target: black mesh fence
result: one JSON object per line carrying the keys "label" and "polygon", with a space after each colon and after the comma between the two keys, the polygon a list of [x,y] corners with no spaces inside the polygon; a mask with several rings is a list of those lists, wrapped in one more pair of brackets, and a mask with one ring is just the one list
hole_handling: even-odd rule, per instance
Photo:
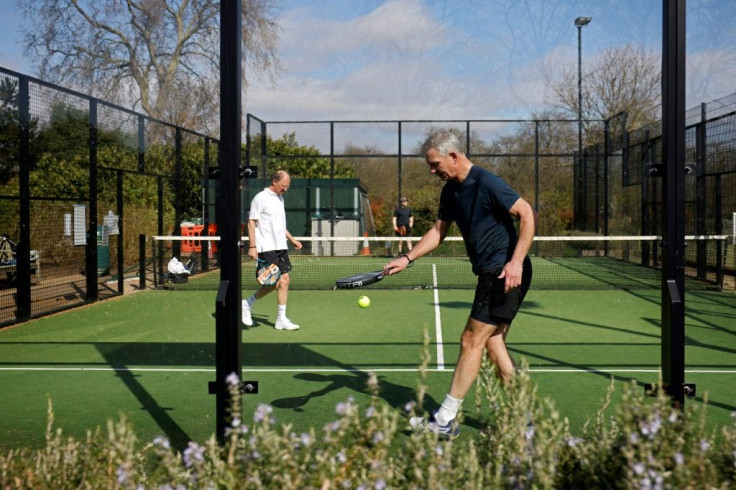
{"label": "black mesh fence", "polygon": [[[626,114],[620,114],[608,122],[608,148],[603,154],[604,164],[609,169],[600,173],[601,153],[599,148],[587,147],[581,160],[576,166],[576,173],[584,173],[589,178],[575,181],[576,195],[585,196],[577,201],[575,227],[582,232],[612,235],[659,235],[662,230],[663,180],[654,169],[662,163],[662,147],[661,124],[654,124],[626,132]],[[730,236],[734,234],[733,219],[736,208],[736,94],[686,111],[686,149],[685,210],[684,223],[686,235]],[[726,284],[733,289],[736,261],[732,252],[725,259]]]}
{"label": "black mesh fence", "polygon": [[[218,142],[211,138],[0,67],[0,326],[123,293],[128,288],[162,281],[168,256],[183,257],[188,253],[176,239],[167,250],[151,251],[151,236],[217,236],[215,202],[220,182],[211,171],[217,166]],[[608,121],[585,121],[583,129],[584,154],[578,155],[578,121],[568,120],[306,121],[264,121],[253,115],[247,115],[244,163],[257,170],[257,178],[243,174],[241,181],[241,204],[244,221],[253,195],[269,184],[269,176],[276,168],[289,170],[293,184],[286,199],[288,226],[293,235],[309,237],[394,237],[390,220],[401,196],[408,196],[415,219],[414,236],[420,236],[435,222],[441,181],[429,173],[419,148],[426,136],[435,129],[450,129],[459,136],[471,161],[500,175],[539,211],[537,236],[612,235],[657,235],[661,227],[662,181],[649,177],[648,168],[661,160],[661,131],[656,125],[629,133],[624,113]],[[736,144],[736,100],[733,96],[688,112],[688,169],[686,216],[687,235],[721,235],[730,233],[736,208],[734,148]],[[200,273],[216,266],[216,257],[206,250],[198,265]],[[733,246],[724,262],[726,274],[733,278]],[[710,264],[715,257],[698,255],[699,264]],[[642,255],[658,253],[644,246]]]}
{"label": "black mesh fence", "polygon": [[216,159],[216,142],[206,136],[191,132],[85,95],[64,89],[18,73],[0,69],[0,326],[9,324],[124,293],[127,287],[145,287],[145,278],[152,286],[154,269],[150,254],[145,254],[145,237],[157,234],[178,232],[180,223],[188,219],[202,220],[203,176]]}
{"label": "black mesh fence", "polygon": [[[661,233],[662,179],[654,172],[653,166],[661,164],[661,125],[654,124],[617,135],[613,134],[626,127],[625,114],[621,114],[608,122],[610,139],[607,152],[603,153],[609,172],[595,173],[589,169],[600,167],[601,151],[593,147],[586,148],[580,165],[590,180],[576,181],[576,192],[586,195],[579,215],[589,218],[576,221],[576,228],[582,231],[599,232],[599,228],[590,220],[590,216],[603,213],[609,234],[634,235],[649,235]],[[734,187],[736,170],[736,94],[687,111],[686,141],[685,226],[686,235],[714,235],[731,234],[730,224],[736,207],[736,191]],[[588,193],[591,187],[598,189],[598,193],[605,193],[605,199],[596,198]]]}
{"label": "black mesh fence", "polygon": [[[421,234],[431,226],[436,218],[437,197],[443,183],[429,172],[420,149],[428,134],[439,129],[451,130],[457,134],[472,162],[497,173],[535,207],[540,217],[538,233],[549,235],[567,234],[573,227],[573,198],[574,160],[577,147],[577,122],[568,120],[466,120],[392,121],[265,121],[248,114],[247,134],[248,148],[246,152],[248,163],[259,168],[260,180],[250,183],[244,201],[245,211],[253,192],[265,186],[268,175],[278,168],[288,169],[293,179],[308,181],[326,175],[338,179],[357,179],[370,208],[357,210],[359,234],[392,235],[391,218],[401,196],[409,197],[415,220],[415,234]],[[329,233],[336,233],[333,223],[345,217],[339,197],[332,188],[320,188],[323,203],[317,214],[328,219]],[[599,121],[587,121],[586,126],[590,140],[605,133],[605,124]],[[309,225],[298,223],[292,233],[314,236]],[[319,182],[306,182],[313,202]]]}

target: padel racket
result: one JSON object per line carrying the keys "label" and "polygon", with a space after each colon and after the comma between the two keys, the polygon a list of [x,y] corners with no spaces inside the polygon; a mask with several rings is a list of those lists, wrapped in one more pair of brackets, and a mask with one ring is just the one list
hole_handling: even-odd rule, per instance
{"label": "padel racket", "polygon": [[406,236],[407,232],[407,229],[405,225],[400,225],[402,226],[398,226],[398,232],[400,236]]}
{"label": "padel racket", "polygon": [[373,284],[383,279],[385,271],[381,270],[371,272],[363,273],[339,279],[336,282],[336,288],[341,289],[348,289],[357,288]]}
{"label": "padel racket", "polygon": [[280,277],[281,272],[276,264],[269,263],[261,259],[258,259],[258,266],[256,272],[256,278],[258,283],[265,286],[270,286],[276,283]]}

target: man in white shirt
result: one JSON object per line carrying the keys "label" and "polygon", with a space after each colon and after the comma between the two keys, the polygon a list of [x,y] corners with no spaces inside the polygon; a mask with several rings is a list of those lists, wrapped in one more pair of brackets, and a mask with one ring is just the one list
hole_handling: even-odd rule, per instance
{"label": "man in white shirt", "polygon": [[284,202],[283,196],[290,186],[290,177],[287,172],[280,170],[274,173],[270,186],[265,188],[254,197],[251,204],[247,227],[249,240],[248,256],[254,260],[261,260],[278,266],[281,274],[279,279],[275,284],[262,286],[247,299],[242,301],[242,322],[247,326],[253,326],[251,310],[256,301],[274,290],[277,290],[278,315],[274,327],[278,330],[296,330],[300,327],[286,317],[286,310],[290,278],[289,273],[292,267],[287,250],[287,239],[298,250],[302,248],[302,244],[292,236],[286,228],[286,222]]}

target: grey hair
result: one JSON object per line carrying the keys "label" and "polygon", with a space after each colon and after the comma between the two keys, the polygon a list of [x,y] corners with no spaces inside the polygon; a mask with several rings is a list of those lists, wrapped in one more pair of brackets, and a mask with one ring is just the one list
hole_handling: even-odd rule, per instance
{"label": "grey hair", "polygon": [[442,130],[433,133],[426,139],[422,146],[421,150],[423,155],[427,153],[428,150],[433,149],[437,150],[440,155],[445,156],[449,155],[451,152],[464,153],[458,138],[453,132]]}

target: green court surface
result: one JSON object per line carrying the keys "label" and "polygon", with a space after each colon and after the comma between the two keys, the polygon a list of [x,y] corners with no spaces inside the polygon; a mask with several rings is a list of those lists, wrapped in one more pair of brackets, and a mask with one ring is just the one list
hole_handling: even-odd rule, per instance
{"label": "green court surface", "polygon": [[[0,383],[4,397],[0,427],[0,448],[43,445],[48,398],[54,403],[55,425],[76,438],[124,412],[144,443],[164,434],[182,448],[188,440],[205,441],[215,430],[215,397],[208,394],[208,383],[215,378],[215,291],[144,291],[0,330]],[[383,400],[400,410],[416,397],[425,329],[430,339],[425,410],[434,409],[446,393],[459,349],[458,340],[472,301],[472,290],[415,289],[405,290],[290,291],[288,314],[302,329],[292,332],[273,330],[276,313],[275,295],[267,296],[253,307],[254,327],[243,330],[243,379],[259,381],[259,394],[245,396],[245,421],[251,420],[253,410],[262,402],[273,406],[276,423],[291,423],[295,431],[321,427],[336,419],[335,405],[351,396],[365,404],[369,397],[365,384],[369,371],[378,374]],[[657,382],[660,358],[660,291],[545,291],[532,289],[507,338],[513,357],[526,359],[540,395],[552,399],[563,417],[569,417],[573,432],[580,432],[587,419],[593,419],[613,378],[620,393],[620,383],[636,380],[639,384]],[[686,402],[700,404],[708,398],[708,423],[714,428],[731,422],[736,406],[736,295],[732,292],[695,291],[686,296],[686,382],[697,384],[697,395]],[[478,429],[471,391],[464,405],[463,436],[474,437]],[[373,302],[369,309],[358,308],[357,298],[367,293]]]}

